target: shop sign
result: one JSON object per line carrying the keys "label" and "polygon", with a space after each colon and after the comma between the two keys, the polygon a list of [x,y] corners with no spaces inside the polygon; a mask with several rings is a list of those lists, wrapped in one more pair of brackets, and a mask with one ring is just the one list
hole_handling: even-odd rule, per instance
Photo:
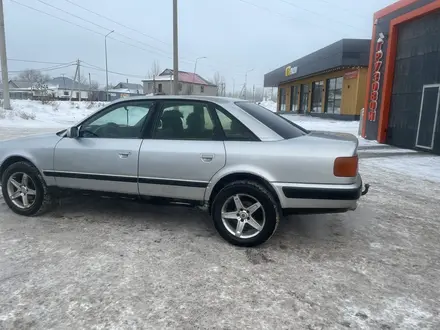
{"label": "shop sign", "polygon": [[372,80],[371,91],[369,99],[368,114],[368,120],[373,122],[376,121],[376,116],[378,105],[379,94],[380,88],[381,70],[383,65],[383,53],[384,37],[383,33],[380,33],[376,45],[374,58],[373,75]]}
{"label": "shop sign", "polygon": [[296,65],[295,67],[287,66],[285,70],[285,76],[290,76],[296,74],[298,70],[298,68]]}
{"label": "shop sign", "polygon": [[356,70],[355,71],[351,71],[346,73],[345,72],[344,79],[354,79],[358,77],[358,71]]}

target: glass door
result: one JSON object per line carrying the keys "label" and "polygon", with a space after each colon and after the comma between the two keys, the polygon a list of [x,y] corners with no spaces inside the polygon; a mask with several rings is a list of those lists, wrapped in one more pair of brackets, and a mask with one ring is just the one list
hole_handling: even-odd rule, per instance
{"label": "glass door", "polygon": [[303,114],[307,113],[308,109],[309,90],[309,85],[305,84],[303,84],[301,85],[300,94],[300,100],[299,113],[303,113]]}

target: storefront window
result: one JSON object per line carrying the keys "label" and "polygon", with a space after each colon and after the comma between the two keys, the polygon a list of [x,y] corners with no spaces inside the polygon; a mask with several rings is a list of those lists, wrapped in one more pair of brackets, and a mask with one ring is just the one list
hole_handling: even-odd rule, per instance
{"label": "storefront window", "polygon": [[303,84],[302,86],[301,84],[300,107],[300,113],[307,113],[308,107],[309,88],[309,86],[305,84]]}
{"label": "storefront window", "polygon": [[342,76],[337,78],[329,79],[327,81],[327,91],[326,104],[325,108],[327,113],[329,113],[340,114],[341,110],[342,89],[343,85],[343,80]]}
{"label": "storefront window", "polygon": [[298,102],[298,98],[299,86],[292,86],[291,89],[291,111],[296,112],[298,112],[299,108]]}
{"label": "storefront window", "polygon": [[280,104],[279,111],[286,111],[286,92],[285,88],[280,88],[279,91],[279,100]]}
{"label": "storefront window", "polygon": [[322,94],[324,85],[324,81],[318,81],[313,83],[312,92],[312,106],[311,111],[314,112],[318,112],[318,113],[322,112]]}

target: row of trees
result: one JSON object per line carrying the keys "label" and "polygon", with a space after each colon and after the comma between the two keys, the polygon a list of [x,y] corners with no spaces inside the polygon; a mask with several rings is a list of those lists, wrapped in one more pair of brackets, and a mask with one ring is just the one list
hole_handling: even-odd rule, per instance
{"label": "row of trees", "polygon": [[[44,85],[48,83],[52,78],[50,75],[46,74],[39,70],[33,69],[27,69],[17,74],[19,75],[11,79],[13,80],[24,81],[31,83],[35,86]],[[99,83],[94,80],[89,81],[85,76],[81,75],[79,82],[85,86],[89,86],[90,90],[99,90]],[[73,80],[75,77],[68,77]],[[78,82],[78,77],[77,80]]]}

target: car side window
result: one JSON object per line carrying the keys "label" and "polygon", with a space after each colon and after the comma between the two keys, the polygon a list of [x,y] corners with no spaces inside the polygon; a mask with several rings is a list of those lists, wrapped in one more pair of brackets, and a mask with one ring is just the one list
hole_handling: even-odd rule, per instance
{"label": "car side window", "polygon": [[216,108],[216,112],[224,132],[226,140],[231,141],[254,141],[258,140],[254,134],[238,120],[225,111],[222,111]]}
{"label": "car side window", "polygon": [[89,120],[83,123],[80,128],[80,137],[87,138],[119,138],[123,139],[134,138],[139,138],[145,121],[150,110],[153,105],[152,101],[132,104],[128,103],[116,107],[107,112],[105,111],[100,115],[93,117]]}
{"label": "car side window", "polygon": [[188,102],[171,101],[167,102],[164,102],[153,132],[153,138],[157,139],[180,140],[214,140],[218,133],[211,115],[207,104],[196,102]]}

